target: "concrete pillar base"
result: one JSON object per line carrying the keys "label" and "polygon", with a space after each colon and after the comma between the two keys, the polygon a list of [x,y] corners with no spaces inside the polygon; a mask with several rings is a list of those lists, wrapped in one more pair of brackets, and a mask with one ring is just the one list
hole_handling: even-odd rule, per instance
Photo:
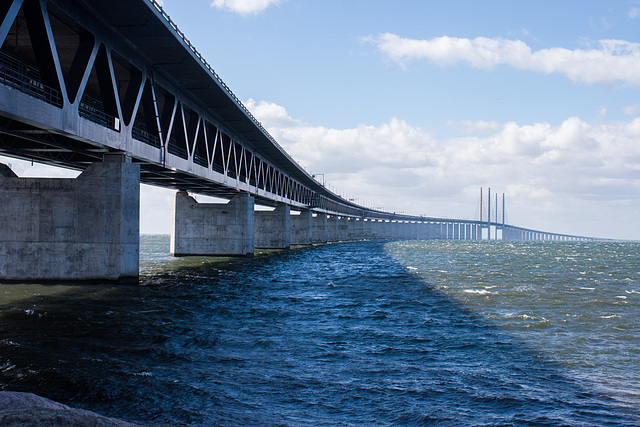
{"label": "concrete pillar base", "polygon": [[327,218],[327,237],[326,242],[337,242],[341,240],[338,237],[338,228],[339,220],[338,216],[332,215]]}
{"label": "concrete pillar base", "polygon": [[351,218],[348,220],[347,231],[347,240],[357,241],[364,239],[364,228],[363,226],[364,222],[364,218]]}
{"label": "concrete pillar base", "polygon": [[171,238],[170,253],[174,256],[189,256],[193,255],[214,256],[253,256],[254,250],[254,197],[247,194],[239,194],[225,204],[199,203],[185,191],[178,191],[176,195]]}
{"label": "concrete pillar base", "polygon": [[106,155],[104,163],[94,163],[75,179],[43,178],[18,178],[6,165],[0,165],[0,261],[0,281],[13,282],[51,282],[68,281],[137,283],[139,275],[139,197],[140,167],[123,155]]}
{"label": "concrete pillar base", "polygon": [[284,204],[280,204],[272,211],[254,211],[255,219],[254,231],[255,235],[255,248],[272,249],[289,249],[291,244],[291,230],[290,207]]}
{"label": "concrete pillar base", "polygon": [[314,244],[327,243],[328,241],[328,218],[326,214],[322,213],[318,213],[312,220],[313,228],[312,237],[312,241]]}
{"label": "concrete pillar base", "polygon": [[291,220],[291,245],[298,245],[307,246],[312,244],[312,239],[313,223],[312,212],[309,210],[302,210],[299,215],[291,215],[290,222]]}
{"label": "concrete pillar base", "polygon": [[352,240],[349,236],[349,223],[353,221],[354,219],[352,218],[342,217],[338,219],[338,223],[337,240],[340,241],[345,241]]}

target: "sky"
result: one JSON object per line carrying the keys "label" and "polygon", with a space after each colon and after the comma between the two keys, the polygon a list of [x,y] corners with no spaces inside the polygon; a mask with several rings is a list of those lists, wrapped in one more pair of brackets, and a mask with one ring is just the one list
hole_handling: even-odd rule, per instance
{"label": "sky", "polygon": [[[505,194],[507,223],[550,232],[640,241],[640,0],[593,1],[589,0],[538,1],[306,0],[163,0],[163,8],[227,84],[293,158],[312,174],[320,174],[331,189],[364,205],[408,214],[467,219],[479,219],[480,188],[484,189],[485,220],[487,188],[500,197]],[[169,233],[173,192],[145,186],[141,190],[141,232],[146,233]],[[37,175],[41,168],[15,162],[19,176]]]}

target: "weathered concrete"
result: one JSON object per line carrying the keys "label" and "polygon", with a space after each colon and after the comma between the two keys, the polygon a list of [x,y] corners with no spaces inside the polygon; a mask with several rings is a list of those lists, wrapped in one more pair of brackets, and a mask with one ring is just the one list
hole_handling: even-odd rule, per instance
{"label": "weathered concrete", "polygon": [[254,226],[254,243],[255,248],[277,249],[289,249],[291,244],[291,222],[290,207],[284,204],[280,204],[272,211],[254,211],[254,217],[255,221]]}
{"label": "weathered concrete", "polygon": [[418,231],[421,223],[416,221],[417,222],[412,222],[410,226],[410,239],[413,240],[418,240]]}
{"label": "weathered concrete", "polygon": [[371,220],[370,223],[370,235],[372,240],[375,240],[384,239],[384,221],[378,220]]}
{"label": "weathered concrete", "polygon": [[210,256],[252,256],[254,251],[254,197],[245,193],[238,194],[226,204],[204,203],[199,203],[185,191],[178,191],[176,195],[172,230],[170,251],[173,256],[201,255]]}
{"label": "weathered concrete", "polygon": [[351,218],[348,220],[347,231],[347,240],[361,240],[365,239],[364,228],[363,226],[365,222],[362,218]]}
{"label": "weathered concrete", "polygon": [[338,217],[333,215],[332,215],[327,217],[327,242],[339,242],[338,233]]}
{"label": "weathered concrete", "polygon": [[392,222],[393,221],[390,220],[386,221],[381,221],[381,239],[386,240],[388,240],[392,238],[392,233],[393,233],[392,229],[393,227]]}
{"label": "weathered concrete", "polygon": [[326,214],[322,213],[318,213],[312,220],[313,228],[312,241],[314,244],[321,243],[328,243],[328,219]]}
{"label": "weathered concrete", "polygon": [[387,239],[402,239],[403,229],[403,223],[399,221],[391,221],[388,223],[387,230],[387,236],[386,234]]}
{"label": "weathered concrete", "polygon": [[349,236],[349,222],[353,221],[356,219],[345,217],[341,217],[338,219],[337,232],[337,241],[345,241],[352,240]]}
{"label": "weathered concrete", "polygon": [[312,234],[313,228],[312,221],[313,219],[311,210],[302,210],[299,215],[291,215],[290,221],[291,229],[290,235],[291,245],[312,245]]}
{"label": "weathered concrete", "polygon": [[0,281],[99,281],[136,282],[139,274],[139,194],[140,172],[139,165],[131,163],[131,159],[123,155],[108,155],[103,163],[94,163],[75,179],[43,178],[19,178],[4,165],[0,174],[0,269]]}

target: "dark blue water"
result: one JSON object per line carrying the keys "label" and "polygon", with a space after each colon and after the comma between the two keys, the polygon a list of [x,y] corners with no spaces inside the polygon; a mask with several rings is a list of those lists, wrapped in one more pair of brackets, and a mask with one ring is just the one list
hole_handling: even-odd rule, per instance
{"label": "dark blue water", "polygon": [[[165,236],[143,237],[141,286],[68,286],[4,285],[0,287],[0,387],[6,390],[29,391],[74,406],[150,425],[553,425],[640,425],[637,317],[628,319],[638,308],[640,245],[617,245],[621,262],[607,246],[552,243],[537,245],[477,242],[368,242],[337,244],[270,254],[241,262],[213,263],[208,258],[174,259],[168,257],[168,240]],[[603,272],[609,287],[622,286],[628,304],[610,305],[598,295],[566,291],[573,288],[599,288],[591,282],[578,283],[581,271],[573,272],[566,262],[549,261],[570,255]],[[605,304],[609,311],[586,313],[576,321],[561,325],[560,320],[573,315],[585,298],[595,307]],[[593,363],[579,363],[589,348],[595,349]],[[627,330],[613,333],[602,322],[613,322]],[[532,265],[544,266],[544,275],[536,275]]]}

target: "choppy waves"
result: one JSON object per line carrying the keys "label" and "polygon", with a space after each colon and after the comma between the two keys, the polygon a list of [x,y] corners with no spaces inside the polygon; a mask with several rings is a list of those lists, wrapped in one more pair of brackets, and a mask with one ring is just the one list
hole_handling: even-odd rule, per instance
{"label": "choppy waves", "polygon": [[143,240],[143,282],[137,287],[82,287],[6,300],[0,306],[0,378],[3,389],[35,392],[67,404],[142,423],[174,425],[638,425],[640,417],[634,406],[639,388],[637,340],[638,247],[593,248],[577,245],[558,246],[448,242],[366,242],[330,245],[279,253],[248,260],[221,263],[202,258],[174,260],[168,257],[165,236]]}

